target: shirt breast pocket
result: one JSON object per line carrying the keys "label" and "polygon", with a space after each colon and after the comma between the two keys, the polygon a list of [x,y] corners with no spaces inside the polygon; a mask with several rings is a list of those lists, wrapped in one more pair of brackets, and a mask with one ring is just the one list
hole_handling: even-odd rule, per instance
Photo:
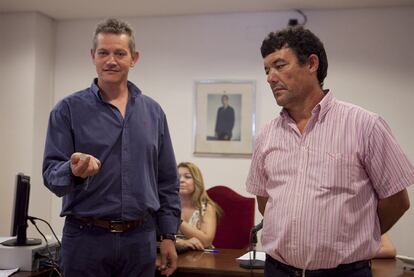
{"label": "shirt breast pocket", "polygon": [[358,157],[356,153],[339,153],[325,152],[323,176],[322,188],[328,190],[332,192],[355,194],[358,192],[358,181],[364,173],[363,167],[361,165]]}

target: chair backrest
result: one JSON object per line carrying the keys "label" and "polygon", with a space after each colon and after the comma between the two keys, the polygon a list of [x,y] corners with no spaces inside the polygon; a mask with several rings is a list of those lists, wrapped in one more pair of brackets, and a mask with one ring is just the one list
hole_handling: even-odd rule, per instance
{"label": "chair backrest", "polygon": [[217,203],[223,209],[223,214],[218,224],[215,237],[213,244],[216,247],[220,248],[243,249],[249,246],[250,234],[251,229],[254,224],[255,208],[255,199],[251,197],[245,197],[241,195],[229,188],[224,186],[216,186],[206,190],[211,199]]}

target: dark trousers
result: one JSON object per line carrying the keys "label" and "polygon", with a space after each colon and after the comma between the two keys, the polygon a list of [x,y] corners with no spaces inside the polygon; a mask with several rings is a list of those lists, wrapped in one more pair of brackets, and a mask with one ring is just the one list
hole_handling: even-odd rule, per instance
{"label": "dark trousers", "polygon": [[371,268],[369,262],[359,262],[347,265],[341,265],[336,268],[332,269],[310,270],[306,270],[303,275],[302,270],[296,268],[279,262],[268,255],[266,255],[265,267],[264,272],[265,277],[298,277],[303,276],[314,277],[372,277]]}
{"label": "dark trousers", "polygon": [[133,277],[137,276],[144,277],[153,277],[155,273],[156,247],[156,236],[154,224],[152,219],[147,222],[143,225],[133,230],[121,233],[112,233],[108,230],[85,223],[79,221],[74,219],[67,218],[64,225],[62,241],[61,258],[61,263],[62,271],[65,277],[87,277],[91,276],[108,277]]}

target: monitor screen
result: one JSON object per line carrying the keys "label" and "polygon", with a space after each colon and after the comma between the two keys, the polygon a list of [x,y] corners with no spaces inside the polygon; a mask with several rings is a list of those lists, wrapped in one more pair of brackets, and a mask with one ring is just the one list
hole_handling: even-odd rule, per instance
{"label": "monitor screen", "polygon": [[1,243],[6,246],[19,246],[36,245],[41,244],[41,239],[35,239],[27,238],[27,231],[28,223],[27,225],[30,193],[30,177],[20,172],[16,177],[15,191],[14,200],[11,231],[11,236],[16,236],[16,238]]}

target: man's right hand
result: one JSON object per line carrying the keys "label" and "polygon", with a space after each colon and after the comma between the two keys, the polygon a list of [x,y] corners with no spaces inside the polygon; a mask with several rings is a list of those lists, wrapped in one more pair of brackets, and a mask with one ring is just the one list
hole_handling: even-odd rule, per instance
{"label": "man's right hand", "polygon": [[78,152],[76,152],[71,155],[70,164],[71,170],[73,175],[78,177],[85,178],[92,176],[98,173],[100,169],[101,165],[100,161],[96,158],[91,155],[86,154]]}

